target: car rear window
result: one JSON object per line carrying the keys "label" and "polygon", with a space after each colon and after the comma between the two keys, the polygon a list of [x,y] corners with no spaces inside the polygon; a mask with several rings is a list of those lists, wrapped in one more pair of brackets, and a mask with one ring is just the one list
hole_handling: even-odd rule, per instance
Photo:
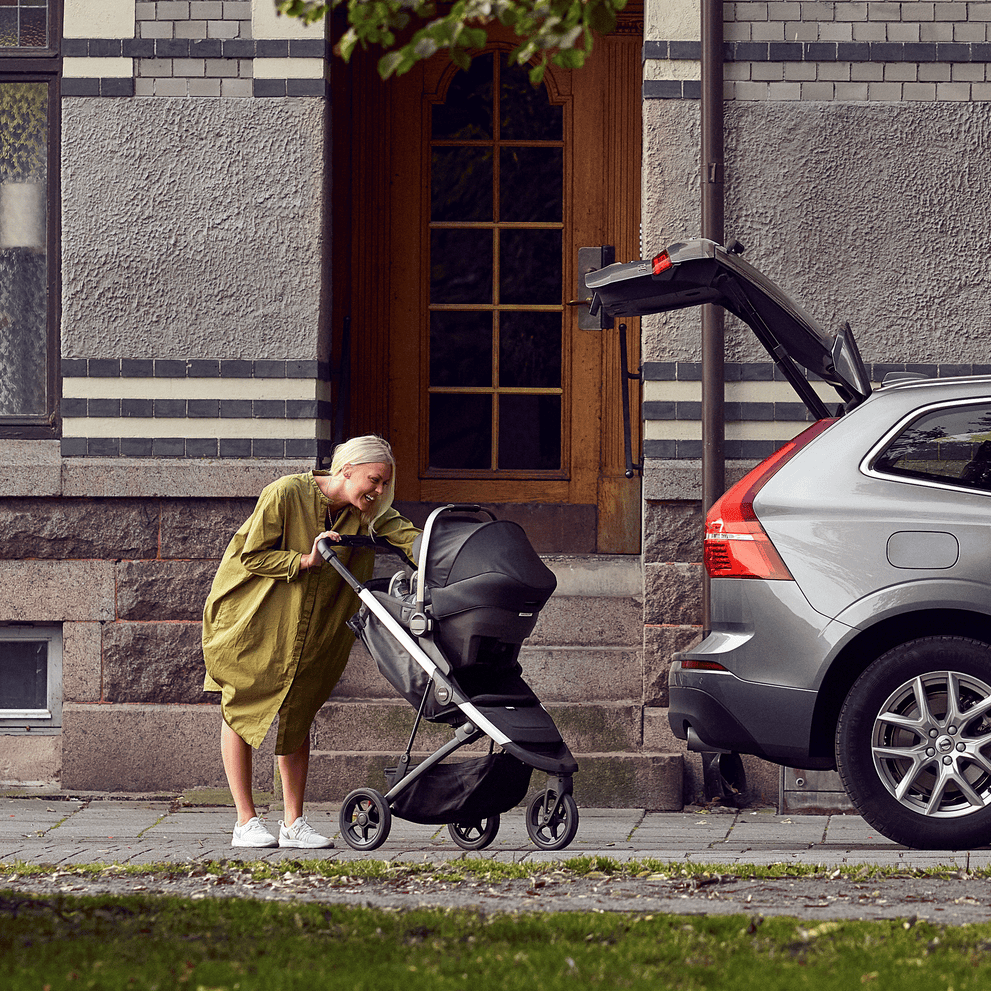
{"label": "car rear window", "polygon": [[991,491],[991,402],[943,408],[925,413],[900,431],[875,460],[872,467],[875,471],[903,477],[954,484],[962,487]]}

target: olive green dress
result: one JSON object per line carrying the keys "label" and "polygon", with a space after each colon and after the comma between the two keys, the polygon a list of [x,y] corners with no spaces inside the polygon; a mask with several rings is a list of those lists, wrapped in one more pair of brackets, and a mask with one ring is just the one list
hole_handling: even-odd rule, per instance
{"label": "olive green dress", "polygon": [[[213,582],[203,614],[203,650],[206,667],[204,691],[220,691],[223,718],[240,737],[257,749],[278,714],[277,754],[292,754],[304,743],[316,713],[329,696],[344,670],[355,637],[345,623],[360,605],[356,594],[329,564],[300,571],[300,558],[309,552],[318,533],[330,528],[343,535],[368,532],[354,506],[329,519],[330,504],[319,488],[314,477],[328,472],[315,471],[281,478],[264,488],[253,512],[230,541]],[[391,508],[376,520],[376,534],[410,554],[418,529]],[[339,558],[360,581],[368,580],[373,571],[374,553],[370,548],[335,548]]]}

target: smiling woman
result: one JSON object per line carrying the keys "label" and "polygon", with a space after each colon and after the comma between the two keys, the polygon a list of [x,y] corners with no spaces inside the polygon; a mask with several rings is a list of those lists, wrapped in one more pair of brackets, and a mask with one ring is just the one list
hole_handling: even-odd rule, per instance
{"label": "smiling woman", "polygon": [[[331,693],[345,667],[354,638],[345,621],[358,609],[358,597],[333,569],[325,568],[316,543],[324,537],[336,542],[342,534],[374,534],[409,553],[419,531],[392,508],[395,467],[390,445],[380,437],[369,435],[347,441],[336,449],[330,470],[283,477],[263,489],[253,513],[232,538],[215,577],[203,614],[203,651],[207,672],[204,689],[221,692],[222,725],[221,746],[225,769],[238,814],[233,846],[329,847],[332,843],[309,827],[301,813],[309,763],[309,730],[314,717]],[[278,716],[277,752],[286,814],[277,840],[257,819],[251,788],[252,747],[258,747]],[[372,575],[374,550],[342,547],[338,552],[348,569],[363,582]]]}

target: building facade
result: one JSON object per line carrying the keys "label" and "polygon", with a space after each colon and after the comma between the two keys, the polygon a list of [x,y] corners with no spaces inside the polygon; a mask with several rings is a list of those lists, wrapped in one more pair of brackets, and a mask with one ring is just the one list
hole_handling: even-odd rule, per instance
{"label": "building facade", "polygon": [[[201,691],[200,614],[219,557],[264,483],[326,462],[337,439],[374,430],[390,438],[398,454],[398,504],[417,523],[442,502],[478,502],[522,523],[560,582],[523,657],[526,672],[579,758],[578,803],[673,808],[702,796],[702,768],[666,726],[666,673],[672,654],[698,637],[701,623],[700,358],[698,315],[688,312],[603,328],[587,320],[578,249],[599,245],[623,262],[699,233],[699,8],[691,2],[631,4],[582,70],[551,70],[536,91],[504,58],[512,39],[499,39],[462,74],[439,58],[383,84],[370,57],[345,66],[329,52],[326,26],[308,28],[276,15],[271,0],[22,0],[0,8],[0,764],[3,788],[172,793],[224,788],[215,700]],[[955,371],[983,364],[987,269],[981,231],[986,196],[991,3],[725,3],[726,232],[746,245],[746,257],[791,292],[825,324],[849,319],[876,380],[891,366]],[[358,646],[342,682],[315,724],[311,793],[332,800],[370,781],[404,744],[405,709]],[[730,321],[726,325],[727,475],[731,480],[804,427],[804,412],[754,340]],[[779,770],[748,760],[748,801],[778,801]],[[273,760],[255,761],[258,789],[273,791]]]}

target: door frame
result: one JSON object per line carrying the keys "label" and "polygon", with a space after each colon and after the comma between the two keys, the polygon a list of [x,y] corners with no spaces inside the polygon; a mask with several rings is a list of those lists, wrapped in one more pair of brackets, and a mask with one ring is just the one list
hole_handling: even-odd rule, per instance
{"label": "door frame", "polygon": [[[373,59],[355,60],[349,124],[352,131],[347,198],[342,201],[338,182],[335,216],[347,215],[352,230],[348,277],[351,319],[351,389],[349,433],[379,432],[391,441],[397,456],[397,499],[407,503],[467,502],[488,505],[530,504],[574,507],[576,525],[587,526],[591,510],[596,532],[590,548],[600,553],[640,553],[640,479],[626,477],[618,327],[599,331],[578,330],[578,308],[565,305],[579,296],[577,248],[602,243],[614,244],[617,258],[637,257],[639,245],[641,123],[641,32],[627,31],[596,39],[595,51],[581,70],[561,70],[549,65],[545,78],[550,99],[564,103],[565,192],[563,280],[563,470],[527,478],[514,471],[498,478],[467,472],[459,478],[435,477],[426,468],[427,374],[429,257],[428,244],[430,104],[439,99],[455,70],[444,57],[419,64],[403,77],[382,82],[374,72]],[[627,367],[638,369],[640,337],[638,320],[627,320]],[[639,449],[639,390],[633,389],[630,416],[635,451]],[[340,340],[340,308],[335,305],[335,341]],[[489,48],[512,47],[509,36]]]}

